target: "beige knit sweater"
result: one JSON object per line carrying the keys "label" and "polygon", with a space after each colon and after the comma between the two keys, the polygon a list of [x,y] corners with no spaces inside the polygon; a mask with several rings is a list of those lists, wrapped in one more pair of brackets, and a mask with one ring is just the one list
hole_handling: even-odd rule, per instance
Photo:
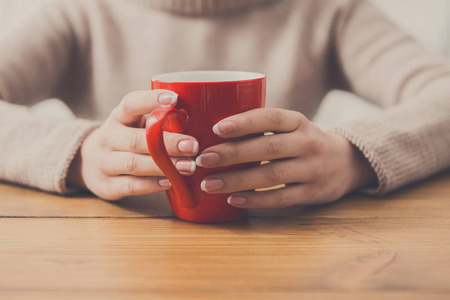
{"label": "beige knit sweater", "polygon": [[[164,72],[206,69],[225,69],[255,71],[267,74],[267,105],[299,111],[309,117],[313,116],[325,94],[334,87],[349,90],[385,108],[385,113],[378,117],[340,125],[332,130],[343,135],[363,152],[378,175],[379,185],[373,192],[381,194],[450,167],[450,64],[442,58],[429,53],[389,21],[368,2],[356,0],[61,0],[48,5],[22,28],[0,43],[0,100],[0,146],[0,179],[59,193],[67,192],[65,179],[68,167],[82,141],[98,123],[92,120],[104,120],[125,94],[135,90],[149,89],[151,76]],[[31,113],[26,107],[48,97],[59,97],[70,107],[79,119],[66,121],[41,118]]]}

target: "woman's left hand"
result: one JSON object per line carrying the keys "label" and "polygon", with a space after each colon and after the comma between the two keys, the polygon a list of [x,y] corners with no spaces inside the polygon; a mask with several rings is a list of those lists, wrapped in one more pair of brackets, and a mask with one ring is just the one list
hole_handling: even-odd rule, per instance
{"label": "woman's left hand", "polygon": [[[308,205],[321,204],[334,201],[350,191],[376,183],[376,175],[363,155],[346,139],[338,134],[328,133],[317,127],[299,112],[270,108],[260,108],[229,117],[216,124],[213,129],[216,134],[225,139],[247,136],[253,134],[271,132],[275,134],[254,137],[234,142],[227,142],[205,149],[196,160],[198,166],[209,168],[220,167],[249,162],[268,161],[271,162],[247,169],[222,173],[209,176],[202,181],[201,189],[209,193],[232,193],[228,200],[231,205],[243,208],[274,208],[298,205]],[[257,189],[266,188],[286,184],[282,188],[265,191],[253,191]]]}

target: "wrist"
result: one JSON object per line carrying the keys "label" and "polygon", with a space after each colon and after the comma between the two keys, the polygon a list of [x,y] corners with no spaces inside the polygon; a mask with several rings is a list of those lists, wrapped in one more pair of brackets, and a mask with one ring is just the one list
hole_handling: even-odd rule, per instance
{"label": "wrist", "polygon": [[367,159],[361,151],[344,137],[337,134],[332,135],[338,136],[341,141],[341,143],[346,163],[344,167],[348,172],[347,192],[355,191],[356,190],[373,186],[377,185],[377,176],[375,172]]}
{"label": "wrist", "polygon": [[355,146],[349,142],[351,146],[352,150],[352,159],[354,167],[354,179],[353,183],[352,190],[356,190],[371,187],[377,185],[377,176],[375,172],[367,159],[359,149]]}
{"label": "wrist", "polygon": [[66,179],[66,183],[68,186],[76,188],[82,190],[87,190],[87,188],[84,182],[82,175],[81,166],[82,166],[81,161],[82,160],[81,155],[81,147],[80,147],[77,152],[69,167]]}

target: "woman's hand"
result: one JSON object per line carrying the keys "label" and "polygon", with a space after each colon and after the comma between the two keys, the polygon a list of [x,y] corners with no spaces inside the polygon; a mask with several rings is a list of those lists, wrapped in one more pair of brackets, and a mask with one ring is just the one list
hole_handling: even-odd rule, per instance
{"label": "woman's hand", "polygon": [[[130,195],[140,195],[154,193],[170,189],[170,183],[148,154],[144,124],[145,120],[144,115],[150,113],[159,106],[175,106],[177,99],[177,94],[166,90],[154,90],[133,92],[124,97],[121,103],[112,112],[106,121],[86,138],[69,169],[68,184],[80,188],[88,189],[99,197],[108,200],[117,200]],[[198,152],[198,141],[193,137],[175,133],[164,132],[166,147],[169,155],[173,156],[173,161],[177,169],[184,175],[191,175],[195,170],[195,163],[192,158]]]}
{"label": "woman's hand", "polygon": [[[261,136],[235,142],[227,142],[205,149],[196,160],[198,166],[209,168],[219,167],[248,162],[265,161],[271,162],[253,168],[212,175],[202,180],[201,188],[208,193],[234,193],[227,199],[231,205],[243,208],[270,208],[327,203],[336,200],[348,192],[376,182],[376,175],[362,154],[342,136],[325,132],[318,128],[300,113],[281,109],[263,108],[253,110],[226,118],[215,125],[213,129],[216,134],[224,138],[242,137],[252,134],[270,132],[275,134]],[[271,187],[286,184],[283,188],[266,191],[253,191],[257,189]]]}

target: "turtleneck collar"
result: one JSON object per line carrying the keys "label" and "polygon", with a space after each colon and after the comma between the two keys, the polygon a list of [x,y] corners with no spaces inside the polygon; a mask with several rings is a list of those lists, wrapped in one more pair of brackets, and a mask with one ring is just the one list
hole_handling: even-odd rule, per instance
{"label": "turtleneck collar", "polygon": [[236,11],[267,2],[273,1],[275,0],[135,0],[153,8],[175,13],[187,15],[193,15],[216,14],[231,12]]}

